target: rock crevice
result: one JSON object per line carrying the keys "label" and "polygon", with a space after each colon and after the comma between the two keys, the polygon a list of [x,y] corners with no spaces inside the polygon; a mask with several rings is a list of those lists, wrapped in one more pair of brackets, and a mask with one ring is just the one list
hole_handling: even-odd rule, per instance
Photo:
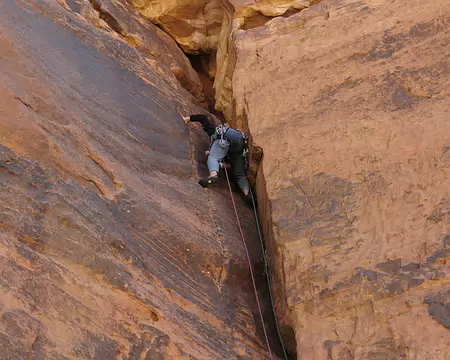
{"label": "rock crevice", "polygon": [[[434,3],[432,7],[404,2],[335,1],[317,3],[288,18],[279,17],[252,29],[230,28],[224,44],[226,63],[216,78],[217,104],[233,125],[248,129],[255,143],[264,148],[264,157],[256,176],[258,199],[277,297],[277,311],[282,324],[294,328],[299,357],[311,359],[435,358],[444,360],[449,349],[441,340],[447,336],[446,322],[448,307],[445,292],[448,287],[448,252],[442,241],[448,234],[447,206],[450,189],[444,185],[447,171],[446,148],[448,142],[446,116],[450,75],[448,57],[443,48],[449,45],[449,37],[441,24],[448,24],[450,8],[446,2]],[[405,327],[411,322],[424,324],[433,335],[427,336]]]}
{"label": "rock crevice", "polygon": [[[66,6],[52,0],[18,0],[0,2],[0,304],[0,352],[5,358],[25,359],[31,357],[47,359],[92,358],[213,359],[268,358],[260,328],[245,256],[226,187],[207,193],[196,183],[197,173],[205,174],[204,153],[207,141],[202,131],[194,127],[186,128],[179,115],[205,111],[173,76],[167,75],[164,55],[153,62],[139,49],[132,48],[104,24],[104,31],[86,21],[78,0],[69,1]],[[237,198],[237,205],[243,217],[248,241],[257,240],[251,211]],[[118,20],[124,32],[133,21],[124,21],[102,1],[102,8]],[[256,242],[249,245],[258,248]]]}

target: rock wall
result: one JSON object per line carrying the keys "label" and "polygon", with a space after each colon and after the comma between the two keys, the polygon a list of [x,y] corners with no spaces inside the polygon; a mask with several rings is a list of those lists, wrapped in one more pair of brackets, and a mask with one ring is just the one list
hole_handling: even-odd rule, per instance
{"label": "rock wall", "polygon": [[[0,4],[0,355],[6,359],[266,359],[267,355],[243,249],[226,187],[220,185],[213,191],[205,191],[196,184],[197,177],[206,173],[203,153],[208,139],[196,126],[187,130],[179,115],[203,110],[172,76],[166,76],[162,57],[152,61],[135,49],[136,33],[150,46],[151,30],[133,31],[134,21],[121,22],[108,3],[101,1],[100,10],[84,9],[97,17],[96,27],[88,23],[78,1],[28,0],[5,0]],[[255,229],[252,214],[237,198],[245,229]],[[102,8],[115,17],[123,31],[110,31],[113,23]],[[245,232],[251,248],[257,248],[254,231]]]}
{"label": "rock wall", "polygon": [[317,360],[342,359],[423,359],[448,360],[450,331],[449,228],[450,221],[449,148],[450,69],[449,46],[450,3],[446,0],[423,2],[376,0],[326,0],[287,18],[279,17],[261,26],[245,30],[236,28],[230,37],[227,56],[233,63],[221,80],[227,90],[218,95],[225,112],[234,123],[249,129],[255,143],[264,149],[264,158],[257,177],[258,193],[278,298],[277,307],[282,323],[295,329],[299,359]]}
{"label": "rock wall", "polygon": [[[258,1],[220,0],[207,1],[7,0],[0,4],[0,287],[0,350],[6,358],[93,359],[267,359],[243,252],[225,187],[203,192],[194,179],[205,172],[203,152],[206,138],[197,127],[187,132],[177,113],[201,112],[204,101],[200,80],[177,43],[190,54],[213,53],[217,67],[207,66],[215,78],[216,106],[234,125],[251,133],[252,144],[265,150],[260,169],[253,168],[264,231],[267,242],[283,335],[294,329],[298,359],[343,360],[415,359],[448,360],[450,316],[449,153],[450,58],[448,54],[450,5],[446,0],[424,3],[401,0]],[[252,248],[254,225],[251,212],[239,203]]]}
{"label": "rock wall", "polygon": [[166,0],[162,1],[140,0],[131,0],[130,2],[142,15],[160,26],[176,40],[184,50],[193,53],[204,52],[208,52],[215,49],[221,26],[223,15],[223,11],[219,0]]}
{"label": "rock wall", "polygon": [[154,23],[160,26],[177,41],[180,46],[187,52],[194,54],[212,52],[216,50],[223,28],[223,24],[230,16],[234,18],[239,27],[250,28],[264,24],[272,17],[279,16],[288,16],[305,8],[318,1],[314,0],[168,0],[159,1],[149,0],[129,0],[139,13]]}
{"label": "rock wall", "polygon": [[205,99],[199,77],[197,73],[192,67],[188,59],[175,41],[166,33],[141,16],[128,2],[124,1],[119,2],[110,0],[67,0],[63,3],[67,9],[80,14],[92,24],[127,42],[131,46],[137,49],[141,54],[145,56],[145,60],[154,68],[158,70],[166,79],[174,78],[202,104],[205,105]]}
{"label": "rock wall", "polygon": [[241,128],[247,130],[247,122],[233,116],[234,107],[233,100],[232,79],[236,62],[236,43],[234,35],[237,30],[246,30],[262,26],[270,21],[272,17],[287,17],[312,5],[319,1],[313,1],[303,0],[299,1],[273,0],[250,1],[234,0],[230,1],[226,0],[222,0],[222,5],[225,14],[217,47],[216,65],[217,69],[214,86],[216,91],[216,108],[224,113],[225,118],[230,121],[233,120]]}

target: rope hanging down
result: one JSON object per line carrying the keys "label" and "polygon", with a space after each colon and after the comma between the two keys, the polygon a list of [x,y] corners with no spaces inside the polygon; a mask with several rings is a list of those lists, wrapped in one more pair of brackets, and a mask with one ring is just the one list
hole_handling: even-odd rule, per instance
{"label": "rope hanging down", "polygon": [[271,360],[273,360],[273,356],[266,329],[260,302],[258,296],[256,284],[250,257],[249,253],[243,232],[241,224],[239,218],[232,190],[228,174],[226,167],[224,167],[231,198],[235,213],[237,222],[242,240],[246,254],[249,265],[254,291],[257,303],[262,326],[269,354]]}
{"label": "rope hanging down", "polygon": [[270,279],[269,266],[265,248],[262,236],[261,231],[258,215],[254,198],[252,193],[251,195],[252,201],[255,218],[259,237],[260,241],[261,250],[262,250],[265,267],[266,278],[269,291],[269,295],[271,303],[272,310],[275,321],[276,328],[277,332],[280,342],[285,360],[289,360],[288,359],[286,348],[282,337],[278,319],[275,308],[275,305],[272,290]]}

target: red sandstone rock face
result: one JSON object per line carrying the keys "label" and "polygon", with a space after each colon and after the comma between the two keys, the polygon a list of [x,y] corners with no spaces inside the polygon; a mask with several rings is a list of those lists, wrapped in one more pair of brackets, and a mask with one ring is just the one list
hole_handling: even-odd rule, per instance
{"label": "red sandstone rock face", "polygon": [[[142,16],[161,27],[176,40],[185,51],[193,54],[214,52],[218,48],[219,37],[230,33],[223,27],[230,15],[234,16],[237,24],[246,29],[262,25],[273,17],[278,16],[289,16],[307,7],[318,1],[310,0],[127,0]],[[67,0],[71,1],[89,1],[87,0]]]}
{"label": "red sandstone rock face", "polygon": [[[205,192],[196,182],[197,175],[205,173],[203,152],[206,138],[200,130],[187,131],[177,112],[185,114],[203,110],[191,102],[192,98],[174,79],[165,77],[154,63],[149,64],[142,55],[123,41],[89,24],[83,17],[54,1],[7,0],[0,3],[0,285],[0,358],[9,359],[266,359],[267,353],[262,338],[244,255],[227,190],[220,186],[214,191]],[[252,229],[254,225],[251,212],[239,204],[245,228]]]}
{"label": "red sandstone rock face", "polygon": [[189,61],[178,45],[171,37],[144,18],[126,1],[117,2],[110,0],[67,0],[65,3],[67,9],[80,14],[91,23],[114,36],[122,39],[142,53],[153,68],[157,69],[163,74],[166,79],[176,78],[183,87],[187,90],[201,103],[205,101],[199,77],[192,67]]}
{"label": "red sandstone rock face", "polygon": [[271,259],[277,275],[278,307],[285,323],[294,327],[300,359],[314,360],[339,359],[423,359],[444,360],[450,357],[450,285],[449,281],[450,167],[450,83],[449,32],[450,3],[446,0],[430,2],[334,0],[323,2],[286,19],[276,18],[263,27],[234,31],[234,45],[227,56],[235,59],[231,85],[232,93],[229,112],[237,123],[248,127],[256,144],[264,148],[264,160],[257,176],[261,210],[265,218],[266,234],[271,244]]}
{"label": "red sandstone rock face", "polygon": [[143,16],[161,27],[176,40],[185,51],[196,54],[197,53],[208,52],[215,49],[217,44],[217,40],[220,33],[223,16],[222,0],[129,0],[130,4]]}

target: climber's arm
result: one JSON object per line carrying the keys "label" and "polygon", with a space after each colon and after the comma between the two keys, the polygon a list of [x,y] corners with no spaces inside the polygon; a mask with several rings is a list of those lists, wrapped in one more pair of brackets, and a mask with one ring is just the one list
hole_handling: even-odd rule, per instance
{"label": "climber's arm", "polygon": [[195,114],[187,117],[183,117],[184,122],[187,124],[190,122],[200,122],[204,131],[209,135],[207,136],[211,136],[215,133],[216,125],[212,119],[208,116],[200,114]]}

